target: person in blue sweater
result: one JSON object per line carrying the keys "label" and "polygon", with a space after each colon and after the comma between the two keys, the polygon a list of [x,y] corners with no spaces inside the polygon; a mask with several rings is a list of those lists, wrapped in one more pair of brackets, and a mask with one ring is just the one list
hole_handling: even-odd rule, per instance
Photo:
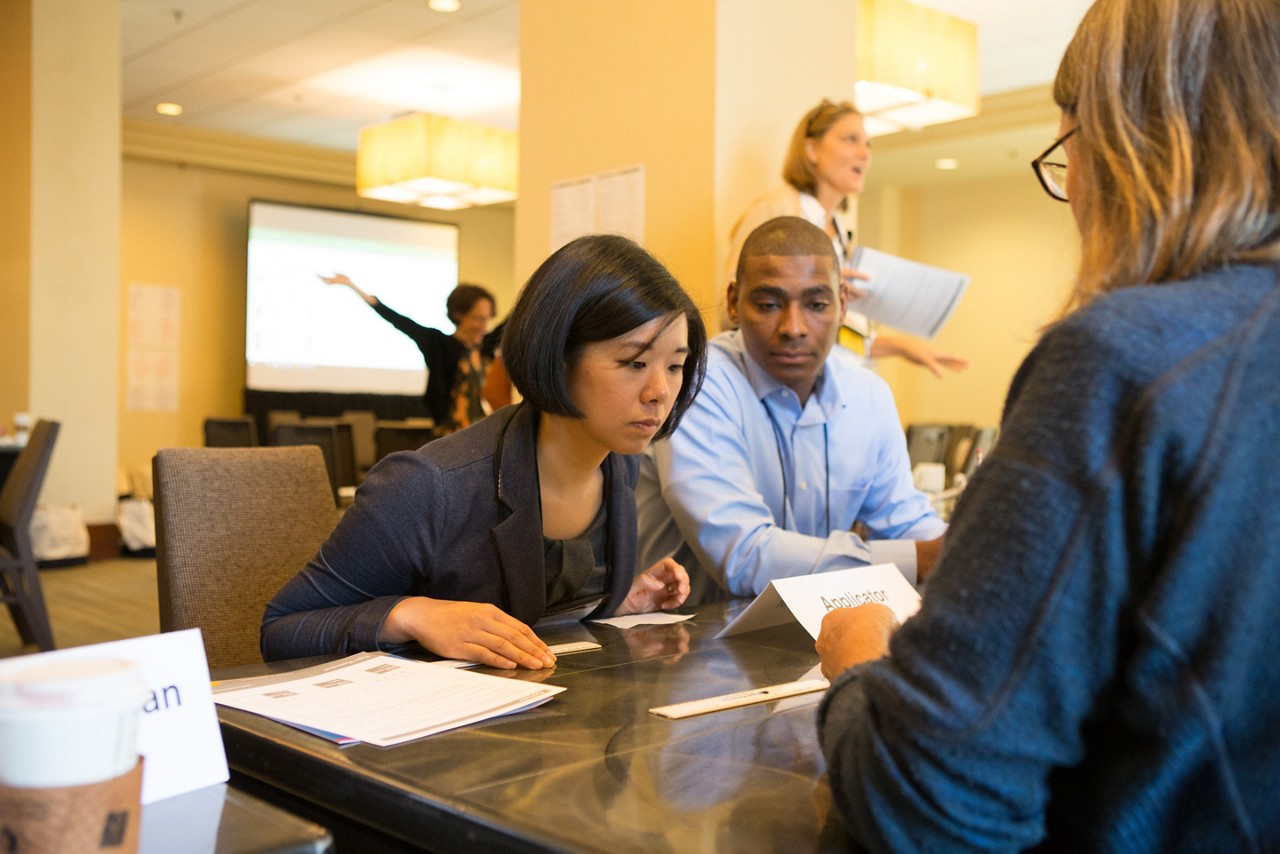
{"label": "person in blue sweater", "polygon": [[1280,851],[1280,665],[1271,631],[1280,607],[1280,105],[1280,19],[1275,0],[1098,0],[1086,14],[1059,67],[1053,94],[1063,113],[1059,139],[1032,165],[1049,195],[1070,203],[1083,242],[1073,307],[1044,334],[1013,379],[998,444],[961,497],[919,613],[894,632],[893,615],[877,605],[831,611],[816,644],[831,686],[819,711],[819,732],[835,802],[851,834],[870,850]]}

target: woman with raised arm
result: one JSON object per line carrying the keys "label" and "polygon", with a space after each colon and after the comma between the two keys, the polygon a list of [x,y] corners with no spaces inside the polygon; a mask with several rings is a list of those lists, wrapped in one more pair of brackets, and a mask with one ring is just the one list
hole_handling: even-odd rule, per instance
{"label": "woman with raised arm", "polygon": [[571,242],[544,262],[525,285],[507,322],[503,345],[507,367],[524,401],[413,452],[390,454],[371,469],[354,501],[317,555],[268,604],[261,631],[265,659],[394,648],[415,642],[433,654],[507,668],[551,667],[555,658],[535,632],[540,624],[677,607],[688,597],[689,579],[681,565],[666,558],[636,577],[636,511],[633,491],[640,451],[675,428],[702,380],[707,338],[699,312],[666,268],[636,244],[619,236],[592,235]]}
{"label": "woman with raised arm", "polygon": [[820,731],[834,797],[853,835],[872,850],[1249,851],[1280,851],[1280,664],[1270,630],[1280,609],[1280,381],[1280,13],[1275,0],[1100,0],[1088,10],[1059,67],[1053,95],[1062,113],[1058,139],[1032,165],[1049,196],[1070,203],[1083,242],[1073,309],[1047,330],[1017,373],[1009,393],[999,442],[963,493],[919,612],[891,636],[893,620],[879,605],[831,611],[824,620],[817,645],[832,685],[820,711]]}
{"label": "woman with raised arm", "polygon": [[486,288],[472,284],[459,284],[446,299],[446,311],[456,330],[451,334],[422,325],[396,312],[362,289],[343,273],[319,277],[327,284],[348,287],[385,320],[413,341],[422,354],[428,373],[424,396],[427,413],[435,422],[438,433],[443,435],[474,423],[485,416],[481,391],[492,350],[486,335],[496,310],[496,300]]}

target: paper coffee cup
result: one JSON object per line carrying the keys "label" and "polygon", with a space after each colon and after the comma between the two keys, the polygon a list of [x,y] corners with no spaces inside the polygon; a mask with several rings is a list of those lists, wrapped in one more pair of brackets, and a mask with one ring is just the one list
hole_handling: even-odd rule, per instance
{"label": "paper coffee cup", "polygon": [[135,767],[138,759],[137,730],[146,688],[133,661],[105,658],[72,658],[26,666],[16,663],[0,672],[0,784],[16,787],[41,788],[85,785],[119,777]]}

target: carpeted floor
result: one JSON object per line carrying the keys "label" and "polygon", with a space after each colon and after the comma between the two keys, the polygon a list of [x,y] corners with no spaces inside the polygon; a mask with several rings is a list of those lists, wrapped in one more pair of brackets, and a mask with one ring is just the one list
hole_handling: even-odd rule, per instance
{"label": "carpeted floor", "polygon": [[[147,558],[120,558],[77,566],[40,570],[40,576],[55,642],[58,649],[158,633],[159,626],[155,560]],[[34,647],[23,647],[8,610],[0,607],[0,658],[36,651]]]}

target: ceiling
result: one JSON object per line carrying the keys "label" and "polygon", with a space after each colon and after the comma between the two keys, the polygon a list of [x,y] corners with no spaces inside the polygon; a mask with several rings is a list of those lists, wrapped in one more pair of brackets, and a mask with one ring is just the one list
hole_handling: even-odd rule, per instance
{"label": "ceiling", "polygon": [[[409,112],[434,112],[513,129],[517,125],[519,94],[519,0],[463,0],[459,12],[433,12],[424,0],[121,0],[124,117],[354,151],[359,127]],[[979,31],[983,97],[1044,84],[1052,79],[1060,55],[1091,0],[916,0],[922,4],[977,23]],[[177,102],[185,109],[180,117],[164,118],[154,111],[158,102]],[[1001,159],[1016,159],[1022,152],[1000,151]]]}
{"label": "ceiling", "polygon": [[157,102],[177,102],[185,108],[181,116],[167,120],[180,125],[354,151],[359,127],[409,112],[434,112],[510,128],[516,127],[519,96],[517,0],[464,0],[461,10],[449,14],[430,11],[425,0],[122,0],[123,116],[158,121]]}

